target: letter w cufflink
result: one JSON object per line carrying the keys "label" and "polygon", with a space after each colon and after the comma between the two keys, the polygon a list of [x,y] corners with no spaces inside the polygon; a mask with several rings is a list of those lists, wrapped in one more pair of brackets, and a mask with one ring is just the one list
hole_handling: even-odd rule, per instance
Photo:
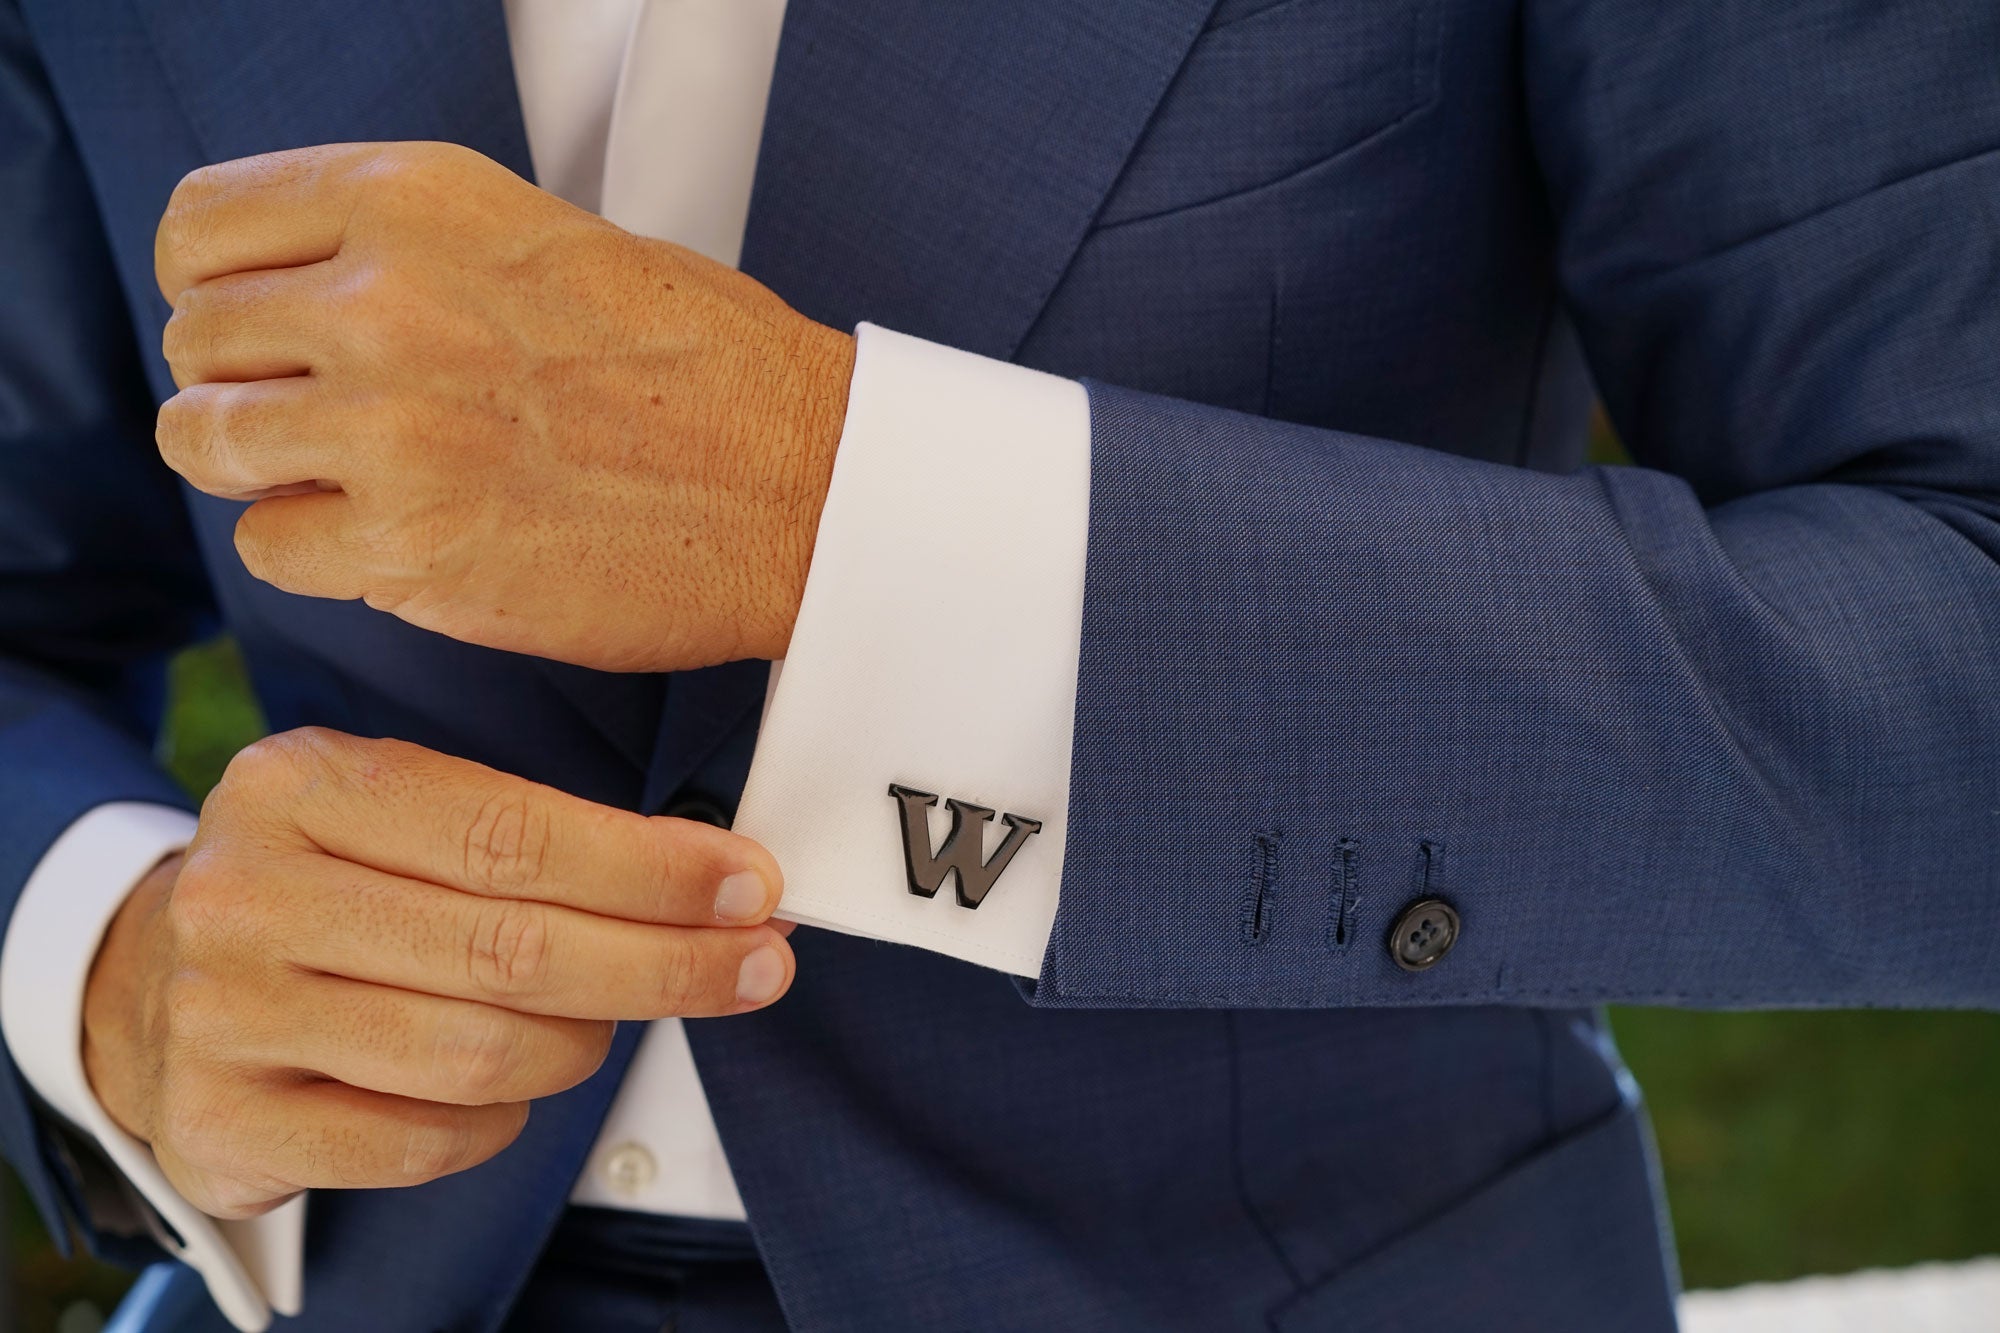
{"label": "letter w cufflink", "polygon": [[1009,830],[991,858],[982,862],[985,830],[996,811],[952,798],[945,802],[952,816],[951,828],[942,845],[933,854],[927,811],[937,803],[938,795],[891,783],[887,793],[898,801],[910,893],[932,899],[949,873],[957,873],[956,893],[959,905],[976,910],[1004,870],[1029,837],[1041,830],[1041,821],[1012,814],[1000,816]]}

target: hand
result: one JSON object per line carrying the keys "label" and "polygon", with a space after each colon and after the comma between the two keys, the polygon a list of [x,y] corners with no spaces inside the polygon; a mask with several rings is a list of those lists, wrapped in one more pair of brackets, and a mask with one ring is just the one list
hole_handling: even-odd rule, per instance
{"label": "hand", "polygon": [[619,812],[412,745],[305,729],[265,740],[241,752],[207,802],[190,849],[149,876],[116,916],[86,984],[84,1064],[94,1090],[117,1124],[151,1145],[167,1177],[197,1208],[222,1218],[256,1215],[304,1188],[408,1186],[479,1164],[505,1147],[524,1127],[529,1101],[581,1083],[605,1058],[615,1020],[737,1014],[775,1001],[793,976],[790,946],[766,920],[782,887],[773,858],[751,841],[702,823]]}
{"label": "hand", "polygon": [[798,315],[756,281],[677,246],[638,237],[540,190],[472,150],[442,143],[335,145],[275,153],[196,170],[176,188],[157,233],[156,276],[173,309],[163,347],[181,392],[161,409],[157,439],[166,462],[203,492],[254,502],[237,525],[236,548],[253,575],[296,594],[355,599],[459,639],[610,670],[669,670],[786,652],[844,417],[854,340]]}

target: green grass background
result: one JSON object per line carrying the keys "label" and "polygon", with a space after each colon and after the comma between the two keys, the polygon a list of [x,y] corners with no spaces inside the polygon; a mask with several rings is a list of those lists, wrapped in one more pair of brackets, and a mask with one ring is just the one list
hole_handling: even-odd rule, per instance
{"label": "green grass background", "polygon": [[[1647,1092],[1657,1131],[1686,1282],[1701,1287],[2000,1252],[2000,1015],[1863,1012],[1716,1014],[1658,1010],[1622,1010],[1613,1017],[1621,1046]],[[235,750],[264,730],[234,650],[225,641],[193,650],[176,660],[163,758],[191,792],[205,792]],[[124,1275],[105,1267],[56,1257],[15,1182],[7,1177],[13,1295],[0,1294],[0,1328],[40,1333],[89,1333],[123,1288]]]}

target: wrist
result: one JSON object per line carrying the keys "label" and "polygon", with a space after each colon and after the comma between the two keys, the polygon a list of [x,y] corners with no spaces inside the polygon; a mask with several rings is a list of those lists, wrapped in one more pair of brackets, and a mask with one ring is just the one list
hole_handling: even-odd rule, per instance
{"label": "wrist", "polygon": [[183,858],[179,853],[164,860],[136,886],[114,916],[89,970],[84,994],[82,1052],[84,1072],[93,1094],[118,1126],[139,1139],[150,1140],[150,1116],[145,1112],[149,1062],[145,1054],[145,979],[151,938]]}
{"label": "wrist", "polygon": [[761,637],[754,656],[776,660],[785,656],[803,596],[839,443],[844,429],[850,384],[855,366],[856,340],[852,335],[802,319],[805,327],[795,359],[802,382],[791,387],[791,402],[781,407],[793,420],[789,476],[784,490],[795,499],[782,517],[768,597],[768,629]]}

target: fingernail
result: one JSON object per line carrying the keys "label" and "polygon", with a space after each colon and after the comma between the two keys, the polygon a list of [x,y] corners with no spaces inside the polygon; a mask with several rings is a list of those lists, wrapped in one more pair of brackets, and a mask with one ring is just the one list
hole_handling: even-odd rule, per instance
{"label": "fingernail", "polygon": [[714,912],[717,919],[724,921],[746,921],[759,916],[763,911],[769,893],[762,876],[753,871],[740,871],[727,876],[720,884],[714,903]]}
{"label": "fingernail", "polygon": [[786,968],[784,960],[775,947],[767,945],[759,948],[745,957],[740,967],[737,995],[739,1002],[752,1005],[761,1005],[775,998],[785,982]]}

